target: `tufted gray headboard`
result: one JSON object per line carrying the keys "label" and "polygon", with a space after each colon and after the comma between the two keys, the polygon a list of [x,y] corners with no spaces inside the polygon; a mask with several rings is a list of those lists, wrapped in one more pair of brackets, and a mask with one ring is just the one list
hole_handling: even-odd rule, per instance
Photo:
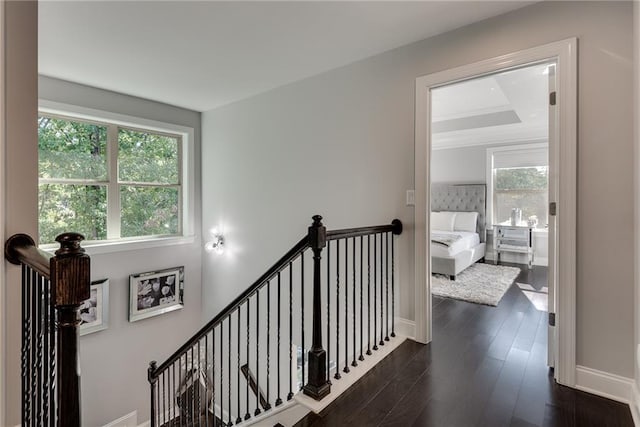
{"label": "tufted gray headboard", "polygon": [[478,231],[481,243],[486,241],[486,184],[437,184],[433,183],[431,187],[431,211],[447,211],[470,212],[478,212]]}

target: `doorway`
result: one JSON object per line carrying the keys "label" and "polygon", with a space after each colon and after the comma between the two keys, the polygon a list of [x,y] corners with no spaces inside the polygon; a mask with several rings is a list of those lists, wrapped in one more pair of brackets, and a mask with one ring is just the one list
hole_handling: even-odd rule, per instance
{"label": "doorway", "polygon": [[[558,42],[421,77],[416,80],[416,110],[415,197],[416,201],[415,244],[416,285],[415,289],[416,315],[415,338],[421,342],[430,342],[432,337],[431,249],[427,237],[431,235],[431,181],[432,171],[429,166],[434,138],[432,122],[432,103],[435,90],[451,84],[510,70],[514,70],[532,64],[555,64],[556,67],[546,67],[547,73],[555,71],[556,88],[550,87],[550,110],[555,109],[549,140],[549,195],[551,203],[556,203],[557,213],[549,223],[553,229],[549,265],[550,299],[552,306],[550,319],[550,346],[554,351],[550,358],[556,368],[554,374],[559,383],[571,386],[575,385],[575,219],[576,158],[576,39]],[[504,114],[498,119],[509,120]],[[558,259],[565,261],[559,264]]]}

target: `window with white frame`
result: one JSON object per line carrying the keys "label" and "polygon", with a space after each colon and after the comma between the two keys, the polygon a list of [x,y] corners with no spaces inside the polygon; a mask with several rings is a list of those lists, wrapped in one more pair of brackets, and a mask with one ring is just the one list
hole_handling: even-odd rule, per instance
{"label": "window with white frame", "polygon": [[522,213],[522,225],[528,223],[534,225],[538,229],[546,229],[548,222],[548,144],[525,144],[527,145],[492,148],[487,149],[487,178],[489,198],[488,212],[493,224],[510,224],[512,210],[517,207]]}
{"label": "window with white frame", "polygon": [[56,236],[64,232],[73,231],[83,234],[88,241],[113,241],[174,236],[182,236],[184,231],[183,133],[143,128],[104,121],[41,112],[38,118],[39,156],[39,244],[53,243]]}

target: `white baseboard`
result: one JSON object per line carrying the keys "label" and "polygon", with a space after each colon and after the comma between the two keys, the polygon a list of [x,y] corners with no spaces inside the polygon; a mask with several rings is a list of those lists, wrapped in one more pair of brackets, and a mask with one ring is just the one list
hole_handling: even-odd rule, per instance
{"label": "white baseboard", "polygon": [[134,411],[123,416],[103,426],[104,427],[138,427],[137,418],[137,411]]}
{"label": "white baseboard", "polygon": [[631,404],[633,397],[633,390],[634,380],[629,378],[597,370],[582,366],[576,366],[576,389],[627,404]]}
{"label": "white baseboard", "polygon": [[398,317],[396,317],[395,320],[396,330],[399,334],[411,339],[415,339],[415,321]]}
{"label": "white baseboard", "polygon": [[635,382],[632,386],[631,400],[629,404],[633,420],[635,426],[640,426],[640,393],[637,386]]}
{"label": "white baseboard", "polygon": [[345,392],[354,384],[383,359],[393,352],[397,347],[405,341],[407,337],[401,334],[396,329],[396,337],[391,339],[363,361],[360,361],[356,367],[351,367],[349,374],[342,374],[342,379],[333,381],[331,387],[331,393],[319,401],[317,401],[303,393],[297,393],[294,398],[299,404],[304,406],[315,413],[319,413]]}

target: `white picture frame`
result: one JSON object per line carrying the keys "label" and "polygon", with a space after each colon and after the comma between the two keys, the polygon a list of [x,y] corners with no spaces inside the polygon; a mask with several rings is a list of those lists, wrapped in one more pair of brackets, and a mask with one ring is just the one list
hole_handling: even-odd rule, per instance
{"label": "white picture frame", "polygon": [[90,298],[84,301],[79,310],[80,323],[79,332],[81,336],[107,329],[109,322],[109,278],[91,282],[90,291]]}
{"label": "white picture frame", "polygon": [[177,310],[183,309],[184,278],[184,267],[176,267],[162,270],[130,275],[130,299],[129,322],[133,322]]}

